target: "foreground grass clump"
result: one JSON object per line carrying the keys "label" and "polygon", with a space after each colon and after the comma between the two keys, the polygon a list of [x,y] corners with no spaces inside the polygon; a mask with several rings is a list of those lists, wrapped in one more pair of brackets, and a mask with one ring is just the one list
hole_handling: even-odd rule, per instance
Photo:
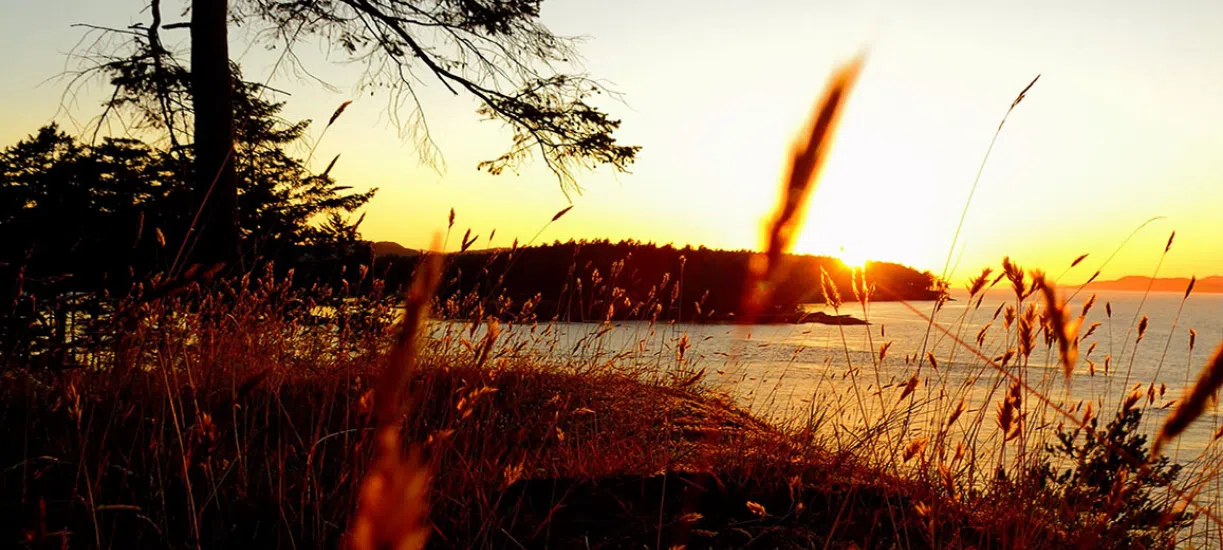
{"label": "foreground grass clump", "polygon": [[[611,374],[579,375],[547,372],[525,364],[497,370],[435,365],[423,368],[411,385],[419,405],[405,423],[407,440],[422,445],[432,469],[432,544],[439,547],[572,545],[588,539],[597,548],[660,540],[735,547],[755,541],[766,546],[808,547],[826,539],[893,544],[906,536],[918,547],[929,533],[906,488],[878,481],[796,445],[787,437],[717,399],[691,390],[648,384]],[[193,546],[329,547],[340,543],[353,507],[355,487],[368,463],[367,376],[325,376],[295,380],[268,375],[253,387],[175,388],[168,394],[151,377],[116,392],[90,392],[86,375],[49,383],[7,380],[0,419],[4,422],[3,480],[5,539],[74,547]]]}
{"label": "foreground grass clump", "polygon": [[[397,328],[389,301],[369,299],[334,308],[322,317],[291,287],[266,278],[217,289],[129,303],[126,312],[90,329],[97,339],[86,368],[51,371],[11,371],[4,373],[0,409],[4,540],[39,546],[104,547],[223,547],[246,544],[268,547],[330,547],[342,542],[355,502],[356,485],[367,470],[371,446],[373,397]],[[431,472],[431,542],[437,546],[500,546],[513,539],[546,543],[560,508],[606,520],[578,533],[575,520],[556,530],[557,542],[577,536],[607,540],[661,536],[654,526],[665,524],[674,539],[683,486],[761,488],[724,497],[720,514],[682,511],[683,524],[713,535],[734,525],[732,518],[749,522],[738,533],[769,523],[746,507],[749,496],[778,511],[768,492],[791,488],[790,477],[809,459],[785,436],[687,381],[651,381],[610,368],[578,374],[571,367],[492,348],[494,334],[474,346],[462,339],[465,326],[450,325],[420,347],[420,366],[408,386],[409,413],[403,422],[404,440],[424,453]],[[661,497],[642,500],[635,511],[608,509],[607,502],[640,499],[652,491]]]}

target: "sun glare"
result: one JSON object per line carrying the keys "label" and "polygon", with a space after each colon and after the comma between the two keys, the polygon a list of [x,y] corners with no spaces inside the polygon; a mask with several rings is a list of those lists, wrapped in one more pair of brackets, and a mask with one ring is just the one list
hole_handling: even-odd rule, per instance
{"label": "sun glare", "polygon": [[[945,256],[949,238],[962,205],[965,183],[955,167],[972,165],[977,151],[957,148],[953,151],[929,152],[917,139],[896,129],[896,124],[871,112],[877,106],[887,104],[877,87],[862,85],[862,96],[854,98],[828,155],[828,161],[811,201],[802,233],[796,238],[795,249],[801,253],[836,256],[848,266],[859,267],[868,259],[901,263],[923,269],[938,265]],[[865,104],[872,108],[854,108]]]}
{"label": "sun glare", "polygon": [[838,252],[837,256],[842,263],[848,268],[857,269],[864,268],[868,260],[865,254],[858,250],[851,249],[841,246]]}

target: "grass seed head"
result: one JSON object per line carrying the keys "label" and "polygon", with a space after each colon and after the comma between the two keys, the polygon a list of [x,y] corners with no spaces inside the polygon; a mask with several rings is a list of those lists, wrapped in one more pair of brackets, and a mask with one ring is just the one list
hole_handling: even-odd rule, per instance
{"label": "grass seed head", "polygon": [[1223,384],[1223,344],[1220,344],[1210,360],[1201,371],[1197,380],[1164,423],[1152,446],[1151,457],[1157,456],[1165,443],[1178,436],[1195,420],[1204,412],[1208,402],[1215,393]]}

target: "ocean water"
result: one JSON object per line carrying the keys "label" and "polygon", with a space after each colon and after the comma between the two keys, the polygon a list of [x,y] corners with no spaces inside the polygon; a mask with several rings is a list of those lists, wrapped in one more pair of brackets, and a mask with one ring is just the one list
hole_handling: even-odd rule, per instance
{"label": "ocean water", "polygon": [[[874,436],[893,451],[870,447],[866,455],[880,464],[898,468],[896,449],[923,436],[931,442],[925,453],[940,453],[939,463],[955,462],[951,455],[966,447],[973,470],[963,482],[981,484],[994,464],[1015,460],[1017,441],[1034,450],[1053,441],[1056,434],[1092,408],[1101,427],[1113,418],[1127,396],[1140,386],[1141,431],[1152,437],[1223,341],[1223,294],[1099,292],[1079,331],[1081,336],[1096,322],[1094,333],[1080,340],[1079,357],[1067,381],[1055,343],[1048,347],[1039,334],[1031,357],[997,368],[988,361],[1017,346],[1014,327],[1003,329],[1005,307],[1017,303],[1013,291],[997,288],[986,292],[980,303],[958,290],[931,318],[934,302],[901,302],[845,303],[835,312],[823,305],[812,308],[864,318],[871,324],[838,326],[817,324],[741,325],[672,322],[548,323],[503,326],[498,348],[520,354],[538,354],[578,368],[626,370],[638,375],[687,377],[702,372],[701,384],[729,395],[738,405],[775,424],[808,430],[847,450]],[[1187,511],[1218,510],[1223,503],[1223,444],[1214,437],[1223,425],[1219,406],[1214,405],[1166,448],[1165,455],[1184,468],[1173,489],[1192,501]],[[1005,442],[995,416],[1012,380],[1007,374],[1024,380],[1025,437]],[[1206,514],[1194,520],[1193,538],[1180,541],[1179,545],[1217,547],[1223,539]],[[1076,317],[1092,294],[1087,291],[1070,298],[1069,309]],[[900,400],[903,385],[916,375],[921,382],[908,399]],[[459,325],[470,342],[483,337],[484,326],[469,334],[470,325]],[[962,399],[966,409],[949,429],[948,419]],[[1148,320],[1140,340],[1138,327],[1143,316]],[[880,349],[887,345],[887,356],[880,362]],[[980,346],[977,333],[987,325]],[[1054,466],[1069,466],[1055,456]],[[1190,329],[1197,334],[1190,348]]]}
{"label": "ocean water", "polygon": [[[844,303],[837,312],[868,320],[867,326],[810,324],[756,325],[627,322],[599,323],[558,323],[508,327],[503,338],[508,342],[526,342],[523,347],[564,360],[586,362],[593,368],[612,363],[641,372],[704,371],[703,383],[731,395],[738,404],[771,421],[805,423],[817,414],[849,431],[894,405],[904,383],[916,374],[921,382],[913,395],[922,405],[908,435],[915,437],[939,424],[962,397],[968,404],[964,418],[981,415],[980,428],[972,437],[996,437],[994,414],[1010,380],[981,357],[995,358],[1016,345],[1013,328],[1005,332],[1002,313],[994,317],[995,311],[1017,302],[1013,293],[1002,285],[985,293],[980,305],[960,290],[930,319],[934,302],[874,302],[864,311],[859,302]],[[1036,349],[1026,361],[1012,360],[1005,370],[1022,379],[1033,389],[1023,397],[1034,409],[1028,422],[1048,427],[1069,422],[1059,409],[1081,418],[1088,401],[1103,425],[1137,384],[1142,384],[1143,430],[1153,434],[1223,339],[1223,294],[1152,293],[1100,291],[1079,333],[1098,322],[1093,334],[1081,341],[1078,362],[1067,384],[1055,345],[1048,348],[1038,334]],[[1218,461],[1212,441],[1218,422],[1216,409],[1211,409],[1170,448],[1177,461],[1200,470]],[[1077,315],[1091,292],[1073,296],[1069,308]],[[1139,341],[1138,324],[1144,315],[1149,321]],[[981,346],[977,345],[978,331],[988,324]],[[1196,344],[1190,349],[1189,329],[1196,331]],[[889,346],[885,360],[879,361],[880,347]]]}

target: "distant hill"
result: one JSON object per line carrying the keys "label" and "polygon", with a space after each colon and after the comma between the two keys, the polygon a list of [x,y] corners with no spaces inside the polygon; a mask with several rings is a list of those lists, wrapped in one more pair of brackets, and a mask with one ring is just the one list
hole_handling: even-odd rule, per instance
{"label": "distant hill", "polygon": [[378,242],[373,242],[372,245],[375,257],[398,256],[413,257],[419,254],[419,251],[407,248],[397,243],[389,241],[380,241]]}
{"label": "distant hill", "polygon": [[[617,243],[601,240],[536,245],[527,248],[470,250],[447,258],[444,279],[438,291],[439,301],[458,309],[447,313],[453,316],[501,314],[500,309],[512,312],[528,305],[540,319],[590,320],[623,319],[681,319],[687,321],[727,321],[742,316],[751,265],[756,253],[744,250],[718,250],[626,241]],[[771,308],[758,314],[789,320],[801,305],[825,302],[820,273],[825,271],[844,302],[857,307],[850,270],[837,258],[786,254],[772,289]],[[871,262],[866,266],[865,282],[878,288],[872,300],[932,300],[938,296],[933,275],[894,263]],[[409,281],[420,255],[408,257],[387,256],[378,271],[391,290]],[[491,295],[498,299],[493,301],[478,298]]]}
{"label": "distant hill", "polygon": [[[1114,280],[1093,282],[1086,288],[1094,290],[1146,291],[1150,285],[1150,291],[1171,292],[1184,292],[1190,280],[1189,278],[1153,278],[1142,276],[1128,276]],[[1193,293],[1223,293],[1223,276],[1211,276],[1196,280]]]}

